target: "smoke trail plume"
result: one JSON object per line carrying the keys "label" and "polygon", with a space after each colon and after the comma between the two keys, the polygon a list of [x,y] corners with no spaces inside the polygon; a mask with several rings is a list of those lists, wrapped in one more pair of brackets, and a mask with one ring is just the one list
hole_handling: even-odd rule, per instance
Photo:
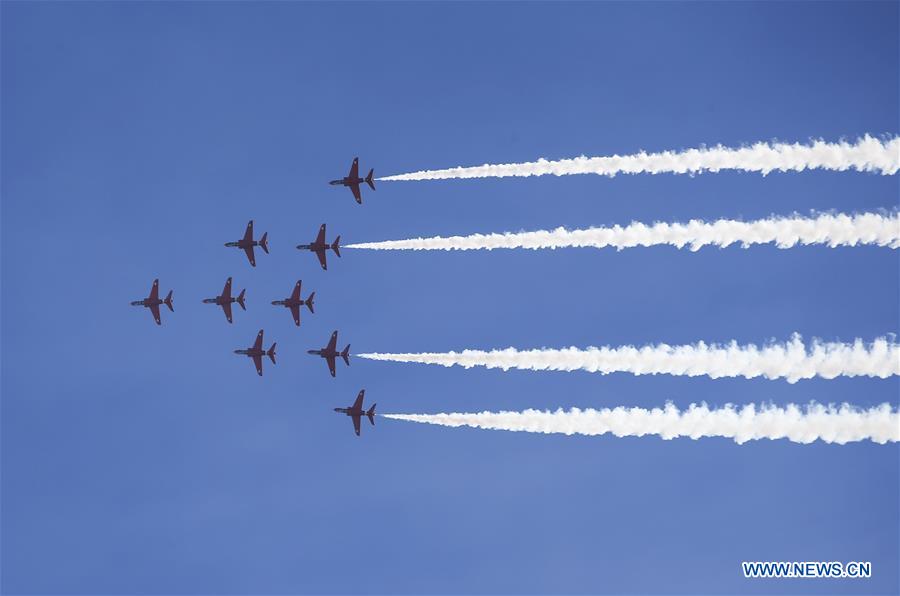
{"label": "smoke trail plume", "polygon": [[503,369],[570,371],[581,370],[606,374],[614,372],[629,372],[636,375],[663,374],[686,376],[732,377],[777,379],[783,378],[790,382],[816,377],[831,379],[840,376],[863,376],[885,378],[900,374],[900,347],[892,339],[880,338],[867,345],[859,338],[853,344],[813,341],[808,348],[797,334],[788,343],[759,346],[753,344],[739,345],[735,342],[723,345],[700,342],[690,345],[673,346],[662,344],[639,347],[630,346],[551,349],[536,349],[521,351],[514,348],[488,351],[474,350],[440,353],[380,353],[358,354],[363,358],[384,361],[436,364],[448,367],[456,365],[468,368],[478,366]]}
{"label": "smoke trail plume", "polygon": [[681,412],[670,402],[663,408],[626,408],[602,409],[541,411],[530,409],[520,412],[497,412],[434,414],[385,414],[385,418],[454,427],[465,426],[486,429],[520,432],[601,435],[609,433],[617,437],[658,435],[665,440],[681,437],[696,439],[708,437],[729,437],[739,444],[751,440],[784,438],[797,443],[811,443],[817,440],[840,444],[868,440],[881,444],[900,441],[900,414],[887,403],[868,409],[861,409],[845,404],[838,407],[812,403],[805,407],[790,404],[784,407],[748,405],[740,408],[730,405],[712,410],[705,404],[693,405]]}
{"label": "smoke trail plume", "polygon": [[616,248],[617,250],[658,245],[671,245],[680,249],[686,246],[693,252],[709,245],[724,247],[737,243],[746,248],[754,244],[773,243],[783,250],[797,245],[824,244],[830,247],[866,245],[886,246],[895,249],[900,247],[900,215],[896,212],[889,216],[875,213],[854,214],[821,214],[815,217],[776,217],[748,222],[724,219],[711,222],[692,220],[687,223],[655,223],[650,226],[636,221],[625,227],[618,226],[572,230],[560,228],[530,232],[423,238],[352,244],[346,248],[378,250],[437,250],[552,249],[570,247]]}
{"label": "smoke trail plume", "polygon": [[809,144],[769,142],[760,142],[750,146],[731,148],[720,146],[656,153],[643,152],[626,156],[586,157],[549,161],[543,158],[535,162],[504,164],[487,164],[480,166],[421,171],[378,178],[383,181],[398,181],[498,177],[520,177],[550,175],[594,174],[612,177],[618,174],[661,173],[692,174],[730,170],[759,172],[765,175],[773,171],[799,171],[814,169],[841,171],[850,170],[875,172],[884,175],[894,175],[900,168],[900,136],[884,140],[866,135],[852,144],[845,141],[834,143],[818,140]]}

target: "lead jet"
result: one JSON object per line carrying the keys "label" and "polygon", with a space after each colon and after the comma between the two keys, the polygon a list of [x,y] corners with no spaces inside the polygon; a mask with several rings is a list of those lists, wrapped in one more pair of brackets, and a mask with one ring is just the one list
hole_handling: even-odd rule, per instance
{"label": "lead jet", "polygon": [[272,346],[267,351],[262,348],[264,330],[260,330],[257,336],[254,344],[251,348],[235,350],[234,353],[244,355],[252,358],[259,376],[263,376],[262,359],[263,356],[268,356],[271,360],[276,365],[275,354],[276,343],[273,342]]}
{"label": "lead jet", "polygon": [[236,297],[231,297],[231,289],[232,279],[230,276],[226,281],[222,294],[214,298],[203,299],[203,303],[212,304],[217,304],[221,306],[228,322],[232,324],[232,303],[238,303],[243,310],[246,310],[244,299],[245,297],[245,289]]}
{"label": "lead jet", "polygon": [[293,318],[296,326],[300,326],[300,307],[305,304],[311,313],[314,313],[314,302],[315,292],[312,292],[305,301],[300,297],[302,280],[298,280],[290,297],[284,300],[278,300],[272,301],[272,305],[281,305],[290,309]]}
{"label": "lead jet", "polygon": [[141,306],[149,308],[157,325],[161,325],[160,309],[159,308],[161,304],[165,304],[174,313],[172,297],[173,297],[173,290],[169,291],[165,299],[159,299],[159,286],[158,279],[154,279],[149,296],[145,299],[131,302],[131,306]]}
{"label": "lead jet", "polygon": [[262,237],[257,241],[253,240],[253,220],[250,220],[247,227],[243,238],[240,241],[224,243],[226,247],[237,247],[244,250],[252,267],[256,267],[254,252],[254,246],[260,246],[267,255],[269,252],[267,242],[267,233],[264,233]]}
{"label": "lead jet", "polygon": [[353,160],[349,174],[345,178],[330,181],[329,185],[340,185],[349,187],[357,203],[361,204],[362,200],[360,190],[360,184],[364,182],[374,191],[375,190],[374,179],[374,169],[371,169],[365,178],[360,178],[359,174],[358,157]]}
{"label": "lead jet", "polygon": [[363,415],[367,416],[371,424],[375,425],[374,419],[376,404],[374,404],[367,410],[363,410],[363,402],[365,390],[361,390],[358,395],[354,403],[351,407],[343,408],[334,408],[335,412],[343,413],[352,418],[356,436],[360,436],[360,428],[361,418]]}
{"label": "lead jet", "polygon": [[342,352],[337,352],[336,347],[338,331],[334,331],[327,346],[319,350],[308,350],[308,354],[318,355],[326,360],[332,377],[336,377],[336,357],[340,356],[349,367],[349,356],[350,344],[348,344]]}
{"label": "lead jet", "polygon": [[339,250],[340,236],[337,236],[334,242],[329,245],[325,240],[326,230],[326,224],[321,224],[316,240],[312,243],[298,245],[295,247],[299,250],[308,250],[316,254],[323,270],[327,270],[327,264],[326,251],[330,248],[339,257],[341,256]]}

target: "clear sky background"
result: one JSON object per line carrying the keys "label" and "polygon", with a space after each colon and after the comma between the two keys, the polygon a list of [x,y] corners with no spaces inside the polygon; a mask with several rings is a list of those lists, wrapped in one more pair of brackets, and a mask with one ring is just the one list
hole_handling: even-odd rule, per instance
{"label": "clear sky background", "polygon": [[[898,255],[887,248],[648,249],[405,253],[346,252],[325,271],[295,244],[311,241],[323,221],[347,242],[700,218],[755,218],[815,210],[860,211],[898,206],[898,178],[858,173],[722,174],[512,179],[382,183],[357,206],[349,191],[325,183],[345,174],[354,155],[382,175],[432,168],[756,142],[898,133],[898,3],[582,3],[574,4],[36,3],[2,2],[2,589],[5,593],[598,593],[603,592],[898,593],[898,446],[867,443],[845,445],[554,436],[432,427],[380,419],[359,438],[332,407],[349,405],[361,387],[382,412],[435,412],[541,408],[753,403],[899,403],[897,378],[781,381],[455,369],[354,360],[332,380],[323,362],[304,351],[322,346],[335,328],[356,352],[547,347],[787,339],[795,332],[832,341],[868,340],[898,331]],[[871,580],[744,580],[741,560],[872,561]],[[268,302],[288,296],[296,279],[318,294],[317,310],[296,329],[285,310]],[[260,328],[279,345],[279,362],[258,379],[249,360],[231,351],[249,346]],[[146,296],[153,278],[175,291],[175,314],[164,310],[162,328],[129,302]],[[239,238],[251,217],[272,247],[253,270],[239,251],[221,246]],[[248,312],[236,311],[234,325],[202,298],[218,295],[227,276],[247,292]]]}

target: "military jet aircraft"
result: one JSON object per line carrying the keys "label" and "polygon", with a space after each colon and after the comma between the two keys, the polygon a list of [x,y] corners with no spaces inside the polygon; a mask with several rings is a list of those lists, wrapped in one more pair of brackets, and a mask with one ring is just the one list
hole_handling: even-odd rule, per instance
{"label": "military jet aircraft", "polygon": [[374,169],[371,169],[365,178],[359,178],[358,157],[353,160],[349,174],[345,178],[330,181],[329,185],[340,185],[349,187],[357,203],[361,204],[362,200],[360,190],[360,184],[364,182],[374,191],[375,190],[374,179]]}
{"label": "military jet aircraft", "polygon": [[240,241],[224,243],[226,247],[237,247],[243,249],[247,256],[251,266],[256,267],[254,252],[254,246],[260,246],[267,255],[269,252],[267,242],[267,233],[264,233],[262,237],[257,241],[253,240],[253,220],[250,220],[247,227],[243,238]]}
{"label": "military jet aircraft", "polygon": [[174,311],[172,298],[174,293],[171,289],[163,300],[159,298],[159,287],[158,279],[154,279],[149,296],[145,299],[131,302],[131,306],[141,306],[149,308],[157,325],[161,325],[160,309],[159,308],[161,304],[165,304],[173,313]]}
{"label": "military jet aircraft", "polygon": [[315,292],[312,292],[305,301],[300,297],[302,280],[298,280],[290,297],[284,300],[278,300],[272,301],[272,305],[281,305],[290,309],[293,318],[296,326],[300,326],[300,307],[305,304],[311,313],[314,313],[314,302]]}
{"label": "military jet aircraft", "polygon": [[336,377],[336,357],[340,356],[349,367],[349,356],[350,344],[348,344],[342,352],[337,352],[336,347],[338,331],[334,331],[327,346],[319,350],[308,350],[308,354],[318,355],[326,360],[332,377]]}
{"label": "military jet aircraft", "polygon": [[321,224],[316,240],[313,243],[297,245],[296,248],[300,250],[307,250],[316,253],[323,270],[327,270],[327,266],[326,251],[330,248],[339,257],[341,256],[339,250],[340,236],[337,236],[334,242],[330,245],[325,241],[326,228],[326,224]]}
{"label": "military jet aircraft", "polygon": [[245,302],[245,289],[241,291],[237,297],[231,297],[231,291],[232,279],[230,276],[226,281],[222,294],[214,298],[203,299],[203,303],[212,304],[217,304],[221,306],[228,322],[232,324],[232,309],[231,305],[236,302],[242,309],[246,311]]}
{"label": "military jet aircraft", "polygon": [[367,416],[371,424],[375,425],[374,419],[376,404],[374,404],[367,410],[363,410],[363,402],[365,390],[361,390],[358,395],[354,403],[351,407],[343,408],[334,408],[335,412],[343,413],[352,418],[356,436],[360,436],[360,428],[361,418],[363,415]]}
{"label": "military jet aircraft", "polygon": [[263,356],[268,356],[271,360],[276,365],[275,354],[276,343],[273,342],[272,346],[267,351],[262,349],[264,331],[260,330],[257,336],[254,344],[251,348],[235,350],[234,353],[244,355],[252,358],[259,376],[263,376],[262,359]]}

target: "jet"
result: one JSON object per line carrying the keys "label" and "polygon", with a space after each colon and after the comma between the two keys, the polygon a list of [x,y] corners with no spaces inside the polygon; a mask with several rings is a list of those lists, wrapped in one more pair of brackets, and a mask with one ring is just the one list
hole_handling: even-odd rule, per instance
{"label": "jet", "polygon": [[359,178],[358,157],[353,160],[349,174],[345,178],[330,181],[329,185],[340,185],[350,187],[353,195],[357,203],[361,204],[362,200],[360,192],[360,184],[364,182],[374,191],[375,190],[374,179],[374,169],[371,169],[365,178]]}
{"label": "jet", "polygon": [[238,247],[245,251],[251,266],[256,266],[253,246],[260,246],[267,255],[269,252],[267,242],[267,233],[264,233],[262,237],[257,241],[253,240],[253,220],[250,220],[247,227],[243,238],[240,241],[224,243],[226,247]]}
{"label": "jet", "polygon": [[263,376],[262,359],[263,356],[268,356],[271,360],[276,365],[275,354],[276,343],[273,343],[271,347],[266,351],[262,349],[264,331],[260,330],[257,336],[254,344],[251,348],[235,350],[234,353],[248,356],[252,358],[259,376]]}
{"label": "jet", "polygon": [[278,300],[272,301],[272,305],[281,305],[290,309],[293,318],[296,326],[300,326],[300,307],[305,304],[312,314],[314,311],[314,302],[315,292],[312,292],[305,301],[300,297],[302,280],[298,280],[290,297],[284,300]]}
{"label": "jet", "polygon": [[360,428],[361,418],[363,415],[367,416],[371,424],[375,425],[374,419],[376,404],[374,404],[367,410],[363,410],[363,402],[365,390],[361,390],[358,395],[354,403],[351,407],[343,408],[334,408],[335,412],[343,413],[352,418],[356,436],[360,436]]}
{"label": "jet", "polygon": [[231,297],[231,289],[232,279],[230,276],[226,281],[222,294],[214,298],[203,299],[203,303],[212,304],[217,304],[221,306],[228,322],[232,324],[232,309],[231,305],[236,302],[242,309],[246,311],[245,302],[245,289],[236,297]]}
{"label": "jet", "polygon": [[338,331],[334,331],[327,346],[319,350],[308,350],[308,354],[318,355],[326,360],[332,377],[336,376],[335,364],[337,356],[340,356],[349,367],[349,356],[350,344],[348,344],[342,352],[337,352],[336,347]]}
{"label": "jet", "polygon": [[299,250],[308,250],[316,253],[323,270],[327,270],[327,266],[326,251],[330,248],[339,257],[341,256],[339,250],[340,236],[337,236],[334,242],[330,245],[325,241],[326,228],[326,224],[321,224],[316,240],[312,243],[298,245],[295,247]]}
{"label": "jet", "polygon": [[142,306],[150,309],[157,325],[161,325],[160,311],[159,306],[164,303],[174,313],[172,297],[173,297],[173,290],[169,291],[165,299],[159,299],[159,283],[157,278],[153,282],[149,296],[145,299],[131,302],[131,306]]}

